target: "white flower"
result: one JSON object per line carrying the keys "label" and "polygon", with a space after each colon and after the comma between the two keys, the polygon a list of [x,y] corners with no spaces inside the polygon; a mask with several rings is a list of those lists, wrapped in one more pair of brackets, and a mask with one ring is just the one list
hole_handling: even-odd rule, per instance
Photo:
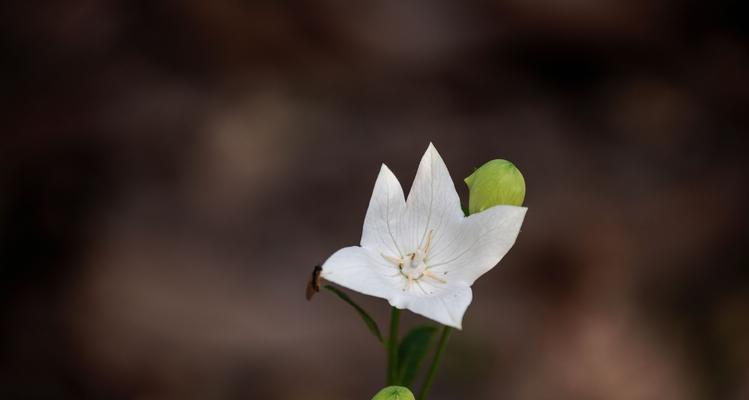
{"label": "white flower", "polygon": [[495,206],[465,218],[460,201],[446,166],[431,142],[421,161],[407,201],[400,184],[392,172],[383,164],[377,178],[364,222],[361,245],[343,248],[335,253],[323,264],[321,276],[325,279],[361,293],[387,299],[392,306],[411,311],[444,324],[460,329],[463,316],[472,299],[471,286],[476,279],[494,267],[513,246],[528,208],[503,205]]}

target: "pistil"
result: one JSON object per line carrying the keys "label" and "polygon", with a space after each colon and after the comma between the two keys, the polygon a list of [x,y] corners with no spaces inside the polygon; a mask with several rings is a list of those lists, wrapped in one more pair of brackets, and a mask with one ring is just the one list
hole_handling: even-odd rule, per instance
{"label": "pistil", "polygon": [[430,271],[427,261],[432,242],[433,230],[429,230],[426,242],[423,249],[419,248],[412,252],[406,254],[405,257],[396,258],[383,253],[381,255],[383,258],[398,268],[399,272],[406,280],[404,291],[409,290],[415,281],[417,284],[420,278],[427,277],[444,284],[447,282]]}

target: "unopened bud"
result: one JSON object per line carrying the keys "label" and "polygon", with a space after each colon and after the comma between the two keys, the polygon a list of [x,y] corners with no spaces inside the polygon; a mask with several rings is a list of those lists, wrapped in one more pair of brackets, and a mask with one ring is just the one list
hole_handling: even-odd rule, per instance
{"label": "unopened bud", "polygon": [[376,394],[371,400],[415,400],[413,393],[407,388],[399,386],[390,386],[383,389]]}
{"label": "unopened bud", "polygon": [[508,205],[521,206],[524,200],[526,188],[524,178],[514,164],[506,160],[496,159],[486,163],[464,180],[469,188],[469,213],[473,214],[497,205]]}

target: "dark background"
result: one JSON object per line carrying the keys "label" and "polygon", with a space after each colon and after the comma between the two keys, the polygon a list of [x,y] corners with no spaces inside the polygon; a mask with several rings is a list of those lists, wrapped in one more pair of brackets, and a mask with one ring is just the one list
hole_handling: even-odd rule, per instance
{"label": "dark background", "polygon": [[[462,331],[454,335],[433,392],[433,399],[749,399],[749,275],[745,252],[749,230],[746,145],[749,96],[747,22],[740,2],[622,0],[398,1],[187,1],[179,2],[74,0],[43,5],[36,2],[5,2],[0,8],[0,275],[0,399],[367,399],[384,384],[385,355],[348,306],[324,292],[306,303],[303,293],[309,270],[338,248],[358,243],[363,218],[380,162],[388,163],[407,189],[429,140],[440,150],[463,197],[462,178],[490,158],[512,159],[526,176],[529,213],[517,244],[499,266],[477,282]],[[384,301],[353,294],[384,326],[389,308]],[[407,327],[426,320],[405,312]]]}

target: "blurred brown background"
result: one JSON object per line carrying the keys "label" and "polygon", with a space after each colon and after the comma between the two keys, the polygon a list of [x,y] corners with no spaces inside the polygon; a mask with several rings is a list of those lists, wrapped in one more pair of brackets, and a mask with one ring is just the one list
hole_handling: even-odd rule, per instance
{"label": "blurred brown background", "polygon": [[[746,146],[749,94],[747,23],[739,2],[587,0],[343,2],[238,1],[178,2],[76,0],[43,5],[33,2],[7,2],[0,6],[2,110],[0,153],[0,399],[367,399],[384,384],[385,356],[351,309],[325,292],[308,304],[302,295],[310,269],[340,247],[358,243],[362,221],[380,163],[385,161],[408,188],[429,140],[440,150],[463,197],[462,178],[490,158],[512,159],[526,176],[528,217],[516,246],[497,268],[477,282],[463,331],[453,336],[432,399],[749,399],[749,284],[746,251],[748,194]],[[385,325],[388,311],[385,301],[352,294]],[[426,321],[407,312],[406,326]]]}

